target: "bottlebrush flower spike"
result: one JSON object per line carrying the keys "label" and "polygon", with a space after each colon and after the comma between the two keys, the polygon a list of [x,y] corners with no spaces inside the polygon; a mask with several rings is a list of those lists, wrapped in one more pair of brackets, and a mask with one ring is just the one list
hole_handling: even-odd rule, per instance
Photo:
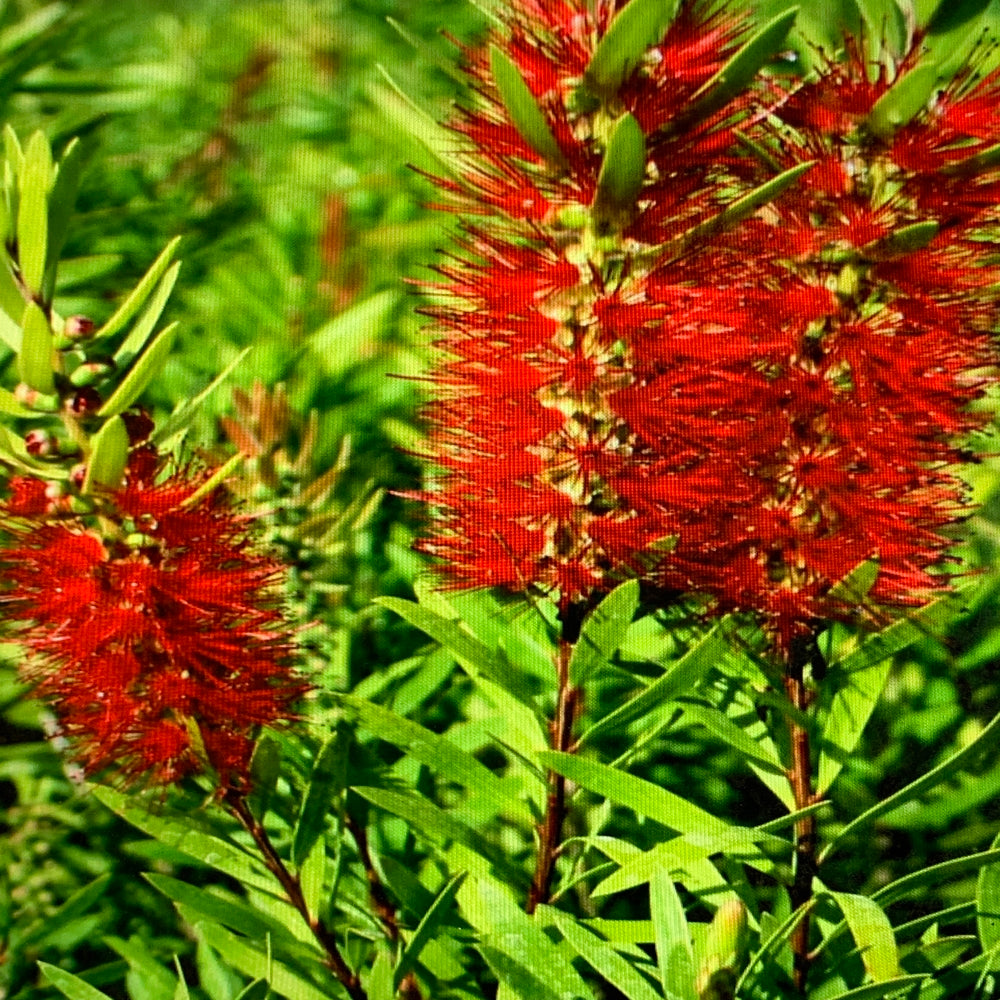
{"label": "bottlebrush flower spike", "polygon": [[472,147],[459,156],[464,180],[440,182],[452,208],[466,214],[465,233],[432,290],[441,358],[433,374],[438,396],[427,408],[430,458],[443,471],[422,497],[435,511],[434,527],[417,545],[438,558],[451,586],[543,587],[555,593],[565,611],[634,572],[671,591],[707,593],[719,610],[754,612],[785,654],[822,621],[852,613],[839,582],[867,560],[879,564],[871,601],[898,605],[922,602],[945,581],[935,570],[949,546],[948,529],[965,511],[964,487],[955,471],[981,418],[968,409],[995,377],[996,356],[988,335],[997,321],[1000,275],[981,234],[998,222],[1000,118],[990,112],[1000,76],[962,77],[901,127],[886,110],[898,88],[920,85],[918,44],[895,65],[868,66],[860,44],[847,40],[843,62],[820,66],[816,80],[785,92],[772,80],[739,87],[781,43],[790,14],[755,32],[711,5],[686,2],[661,37],[640,39],[641,16],[663,4],[511,1],[508,33],[465,57],[481,100],[450,124]]}
{"label": "bottlebrush flower spike", "polygon": [[155,483],[156,462],[140,455],[122,489],[104,499],[100,529],[91,517],[41,510],[38,501],[45,493],[20,482],[3,519],[12,541],[0,554],[5,590],[0,597],[6,616],[20,625],[17,638],[29,654],[22,673],[55,708],[62,731],[88,774],[111,769],[130,782],[170,783],[210,767],[217,773],[220,793],[246,791],[256,729],[286,718],[307,687],[291,673],[292,641],[276,604],[275,587],[282,574],[282,565],[253,549],[245,523],[219,489],[199,495],[207,477],[181,472]]}

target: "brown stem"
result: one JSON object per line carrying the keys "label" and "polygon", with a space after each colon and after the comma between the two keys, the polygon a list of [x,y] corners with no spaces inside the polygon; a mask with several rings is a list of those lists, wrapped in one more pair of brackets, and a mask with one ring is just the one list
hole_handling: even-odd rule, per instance
{"label": "brown stem", "polygon": [[326,953],[326,964],[344,987],[352,1000],[368,1000],[358,977],[349,967],[343,958],[335,938],[316,916],[311,914],[303,894],[298,876],[290,872],[275,849],[264,827],[251,812],[242,794],[231,790],[225,794],[223,801],[235,817],[249,833],[260,851],[266,866],[279,881],[289,901],[302,916],[316,940]]}
{"label": "brown stem", "polygon": [[[790,904],[794,910],[810,902],[812,897],[812,883],[817,871],[817,832],[815,815],[808,815],[798,820],[795,826],[795,865]],[[788,724],[791,746],[792,763],[788,775],[797,809],[804,809],[814,804],[815,800],[812,784],[810,741],[808,730],[794,717],[789,717]],[[790,941],[793,954],[793,976],[796,989],[804,996],[810,963],[809,941],[810,933],[810,915],[807,911],[796,926]],[[790,702],[800,715],[810,706],[810,695],[803,678],[804,660],[793,651],[785,679],[785,686]]]}
{"label": "brown stem", "polygon": [[[389,896],[373,863],[365,827],[349,814],[345,812],[345,825],[355,841],[368,884],[371,904],[384,929],[386,936],[392,944],[396,944],[401,938],[396,909]],[[414,973],[407,973],[400,982],[399,995],[405,1000],[422,1000],[422,995]]]}
{"label": "brown stem", "polygon": [[[545,816],[539,827],[539,845],[535,870],[526,905],[526,911],[531,915],[540,903],[548,902],[555,863],[561,850],[562,830],[566,814],[566,779],[552,770],[548,773],[548,791]],[[571,752],[573,745],[573,726],[579,700],[579,690],[569,683],[569,663],[574,644],[561,638],[556,660],[558,689],[556,711],[549,727],[552,749],[563,752]]]}

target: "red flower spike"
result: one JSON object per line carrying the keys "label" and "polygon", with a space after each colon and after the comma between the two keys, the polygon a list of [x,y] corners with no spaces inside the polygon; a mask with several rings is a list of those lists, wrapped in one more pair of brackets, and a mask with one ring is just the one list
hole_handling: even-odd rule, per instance
{"label": "red flower spike", "polygon": [[212,767],[218,777],[220,792],[246,790],[256,728],[288,718],[307,686],[291,672],[292,636],[279,611],[275,590],[283,571],[280,564],[252,548],[245,519],[235,512],[220,489],[193,499],[206,477],[179,473],[157,484],[145,462],[120,490],[104,499],[100,532],[82,515],[63,515],[57,523],[32,500],[39,490],[19,481],[6,510],[6,529],[12,540],[0,553],[6,588],[0,596],[7,618],[19,624],[18,638],[30,655],[22,673],[55,708],[62,730],[88,775],[111,769],[127,782],[170,783]]}
{"label": "red flower spike", "polygon": [[[478,218],[443,268],[432,315],[441,355],[432,376],[439,398],[428,406],[429,455],[442,471],[423,494],[436,523],[417,547],[439,558],[449,585],[549,588],[563,607],[589,601],[631,573],[669,591],[697,591],[713,599],[717,610],[755,613],[784,655],[822,621],[851,614],[834,586],[868,559],[880,565],[871,600],[912,606],[947,583],[940,571],[949,529],[965,512],[965,492],[954,470],[982,419],[968,408],[995,379],[996,354],[988,335],[998,319],[1000,275],[981,234],[1000,220],[1000,168],[958,165],[1000,141],[1000,70],[977,83],[968,72],[894,134],[871,128],[873,108],[920,59],[919,39],[896,65],[868,61],[863,43],[848,38],[842,63],[820,63],[815,80],[782,92],[773,79],[752,86],[706,116],[696,111],[705,87],[737,49],[745,24],[713,5],[686,3],[613,94],[587,94],[587,70],[595,49],[626,2],[509,0],[509,36],[491,39],[517,68],[559,148],[561,163],[545,163],[516,125],[493,84],[488,49],[464,53],[481,99],[451,124],[475,149],[462,155],[466,183],[441,182],[456,209]],[[597,230],[590,212],[614,122],[632,113],[643,133],[646,162],[636,203],[618,231]],[[813,164],[795,185],[729,229],[713,222],[729,204],[803,162]]]}

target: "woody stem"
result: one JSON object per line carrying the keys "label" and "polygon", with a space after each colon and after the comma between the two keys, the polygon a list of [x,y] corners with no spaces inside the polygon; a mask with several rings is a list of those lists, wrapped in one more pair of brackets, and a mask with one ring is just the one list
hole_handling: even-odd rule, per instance
{"label": "woody stem", "polygon": [[[788,717],[788,725],[791,747],[791,765],[788,775],[797,811],[815,804],[812,782],[810,737],[808,731],[800,722],[801,714],[808,710],[811,698],[803,677],[805,658],[793,648],[785,678],[785,689],[796,715]],[[791,897],[793,911],[811,902],[813,879],[817,872],[817,832],[815,815],[810,814],[799,819],[795,826],[795,863]],[[810,935],[810,914],[807,910],[796,925],[790,942],[793,954],[793,978],[797,990],[804,996],[810,963],[809,941]]]}
{"label": "woody stem", "polygon": [[274,847],[264,827],[252,813],[244,796],[231,790],[226,792],[223,801],[231,813],[247,831],[259,849],[266,866],[279,882],[288,900],[301,915],[316,940],[326,954],[326,964],[346,990],[351,1000],[369,1000],[356,973],[351,970],[344,959],[334,936],[322,923],[316,915],[311,914],[303,893],[298,875],[291,873]]}
{"label": "woody stem", "polygon": [[[562,831],[566,815],[566,778],[549,770],[545,815],[539,827],[539,844],[535,870],[526,905],[527,913],[532,914],[539,904],[549,900],[555,864],[561,850]],[[557,680],[557,702],[554,716],[550,723],[550,744],[555,751],[571,752],[573,745],[573,727],[580,691],[569,682],[569,664],[574,644],[564,638],[560,641],[556,658]]]}

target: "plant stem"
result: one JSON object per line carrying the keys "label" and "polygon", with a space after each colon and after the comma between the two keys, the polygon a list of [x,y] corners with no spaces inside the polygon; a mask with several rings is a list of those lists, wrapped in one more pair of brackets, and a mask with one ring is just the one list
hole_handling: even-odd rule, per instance
{"label": "plant stem", "polygon": [[[793,910],[809,903],[812,897],[812,881],[817,872],[817,831],[815,814],[799,819],[795,826],[795,864],[793,882],[791,889],[791,903]],[[812,782],[810,737],[808,730],[794,717],[788,717],[792,761],[788,776],[798,810],[815,804]],[[785,677],[786,692],[793,707],[800,714],[808,710],[812,698],[804,680],[804,668],[808,658],[804,649],[793,648]],[[807,911],[795,928],[790,942],[793,954],[793,978],[797,990],[804,996],[810,963],[809,943],[811,919]]]}
{"label": "plant stem", "polygon": [[251,812],[244,796],[231,790],[225,794],[223,801],[233,815],[248,832],[261,852],[265,865],[279,881],[289,901],[301,915],[315,938],[326,954],[326,963],[345,989],[352,1000],[369,1000],[356,973],[351,970],[344,959],[334,936],[320,921],[318,917],[311,914],[303,894],[298,875],[291,873],[274,847],[264,827]]}
{"label": "plant stem", "polygon": [[[349,813],[345,812],[344,823],[355,842],[369,887],[369,897],[373,908],[391,944],[396,945],[401,937],[396,909],[389,896],[374,865],[364,825],[360,823]],[[409,973],[401,980],[398,993],[405,1000],[422,1000],[422,995],[414,973]]]}
{"label": "plant stem", "polygon": [[[526,911],[531,915],[540,903],[548,902],[551,894],[551,884],[555,863],[561,851],[562,830],[566,814],[566,779],[552,770],[548,772],[548,791],[545,816],[539,827],[539,845],[535,870],[526,905]],[[549,725],[552,749],[563,752],[573,752],[573,726],[579,699],[579,690],[571,685],[569,677],[569,664],[574,644],[564,638],[559,641],[556,661],[558,694],[555,714]]]}

